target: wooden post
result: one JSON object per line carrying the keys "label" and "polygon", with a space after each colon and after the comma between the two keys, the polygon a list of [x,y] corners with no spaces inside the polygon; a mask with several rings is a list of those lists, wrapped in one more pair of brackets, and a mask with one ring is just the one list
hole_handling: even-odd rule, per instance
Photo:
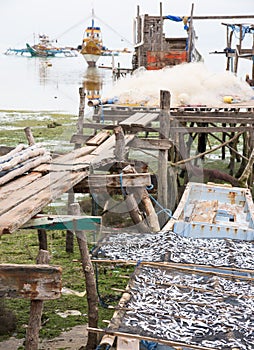
{"label": "wooden post", "polygon": [[29,146],[35,145],[35,141],[30,127],[26,127],[24,130],[28,141]]}
{"label": "wooden post", "polygon": [[[33,300],[31,301],[30,310],[30,316],[27,331],[26,333],[25,350],[36,350],[38,349],[39,341],[39,333],[41,326],[41,319],[43,308],[43,301],[41,300]],[[40,250],[37,259],[37,264],[48,264],[49,262],[49,255],[48,251],[42,250]]]}
{"label": "wooden post", "polygon": [[[158,169],[158,201],[163,208],[167,208],[168,185],[167,178],[168,153],[167,148],[166,150],[159,150]],[[164,138],[168,139],[169,135],[169,129],[170,99],[170,95],[169,91],[162,90],[160,93],[160,105],[161,111],[159,119],[160,121],[160,138]],[[166,223],[168,216],[163,212],[159,217],[160,226],[162,227]]]}
{"label": "wooden post", "polygon": [[[83,127],[84,115],[85,103],[85,99],[86,93],[85,95],[84,89],[85,88],[81,87],[79,89],[80,100],[79,111],[79,116],[77,126],[77,134],[79,135],[83,135]],[[76,149],[81,147],[82,145],[79,143],[75,143],[75,144],[74,148]]]}
{"label": "wooden post", "polygon": [[[88,325],[91,327],[97,327],[98,321],[98,300],[96,287],[96,283],[93,266],[90,259],[89,253],[86,236],[83,231],[74,230],[76,235],[78,244],[80,251],[83,271],[85,275],[86,291],[88,307]],[[88,338],[86,346],[86,350],[95,349],[97,344],[97,335],[94,333],[88,332]],[[69,207],[71,207],[72,215],[80,215],[80,207],[78,203],[74,203]]]}
{"label": "wooden post", "polygon": [[[66,230],[66,252],[69,253],[73,253],[74,251],[74,241],[73,232],[70,230]],[[71,207],[70,207],[73,202],[74,204],[75,196],[75,195],[72,189],[68,193],[68,207],[67,211],[70,216],[71,214]]]}
{"label": "wooden post", "polygon": [[117,161],[119,162],[124,161],[125,157],[125,139],[123,130],[121,126],[117,126],[114,130],[115,136],[115,142],[116,140],[115,147],[115,152],[114,152],[116,160]]}
{"label": "wooden post", "polygon": [[190,20],[189,27],[188,40],[188,44],[187,61],[190,62],[191,62],[192,50],[193,32],[194,31],[193,28],[193,18],[194,4],[192,4]]}
{"label": "wooden post", "polygon": [[46,252],[47,248],[47,233],[45,229],[38,229],[38,234],[39,246],[39,250],[45,250]]}

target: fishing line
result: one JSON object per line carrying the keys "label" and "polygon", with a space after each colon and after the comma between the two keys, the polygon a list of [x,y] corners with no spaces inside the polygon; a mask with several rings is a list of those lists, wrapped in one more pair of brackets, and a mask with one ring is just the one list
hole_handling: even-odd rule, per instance
{"label": "fishing line", "polygon": [[95,15],[95,19],[96,18],[99,20],[112,31],[116,34],[122,39],[128,43],[132,46],[135,45],[127,39],[118,32],[113,28],[105,22],[102,19]]}

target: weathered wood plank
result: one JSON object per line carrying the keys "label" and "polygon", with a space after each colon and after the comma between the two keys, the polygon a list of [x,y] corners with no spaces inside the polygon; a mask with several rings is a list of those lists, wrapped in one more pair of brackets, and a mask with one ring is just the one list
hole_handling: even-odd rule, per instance
{"label": "weathered wood plank", "polygon": [[[12,233],[26,223],[30,218],[34,216],[42,210],[46,205],[50,203],[61,195],[69,190],[87,176],[88,172],[82,172],[74,173],[66,172],[62,172],[60,178],[58,173],[57,181],[51,182],[49,186],[46,186],[44,190],[39,193],[35,191],[32,196],[26,199],[11,209],[0,216],[0,235],[7,233]],[[52,173],[46,176],[52,177]]]}
{"label": "weathered wood plank", "polygon": [[97,146],[101,145],[104,141],[110,137],[110,132],[108,131],[102,131],[98,133],[93,137],[86,142],[86,145],[93,146]]}
{"label": "weathered wood plank", "polygon": [[[25,176],[20,177],[0,187],[0,201],[1,201],[9,196],[12,192],[16,192],[18,188],[19,190],[25,187],[29,184],[35,181],[41,177],[43,175],[40,173],[35,172],[28,174]],[[0,206],[1,208],[1,204]]]}
{"label": "weathered wood plank", "polygon": [[145,149],[155,150],[159,150],[159,149],[163,150],[171,148],[172,144],[171,140],[165,139],[145,138],[141,138],[135,137],[131,143],[130,142],[130,147]]}
{"label": "weathered wood plank", "polygon": [[16,206],[23,202],[23,201],[28,200],[34,195],[39,195],[41,191],[45,190],[53,185],[54,182],[58,182],[66,176],[66,174],[62,173],[57,173],[53,175],[48,175],[38,178],[37,181],[34,181],[26,186],[22,188],[17,191],[12,191],[9,195],[9,196],[2,200],[0,204],[0,215],[2,215],[12,209]]}
{"label": "weathered wood plank", "polygon": [[144,127],[148,126],[151,122],[157,120],[159,115],[159,113],[147,113],[137,121],[135,121],[130,125],[135,126],[140,126]]}
{"label": "weathered wood plank", "polygon": [[67,170],[72,171],[72,167],[75,165],[80,163],[82,158],[82,161],[84,161],[84,157],[87,156],[93,152],[96,148],[96,146],[85,146],[81,148],[79,148],[69,153],[59,156],[53,160],[50,164],[45,164],[38,167],[33,170],[36,171],[40,172],[59,171],[65,171]]}
{"label": "weathered wood plank", "polygon": [[139,120],[143,118],[146,114],[147,113],[138,112],[136,113],[135,113],[128,118],[120,122],[119,125],[127,125],[131,126],[134,123],[138,123]]}
{"label": "weathered wood plank", "polygon": [[229,127],[231,126],[223,127],[211,127],[207,126],[209,127],[172,127],[169,129],[175,132],[187,134],[188,133],[207,133],[226,132],[243,132],[252,130],[254,128],[251,126],[247,126]]}
{"label": "weathered wood plank", "polygon": [[190,113],[184,112],[186,113],[173,113],[173,117],[179,121],[194,122],[198,122],[198,123],[202,122],[206,123],[210,122],[211,123],[226,123],[224,122],[233,123],[231,122],[238,123],[248,123],[253,124],[254,122],[253,117],[253,113],[234,113],[236,112],[228,113],[214,113],[214,112],[209,115],[208,113]]}
{"label": "weathered wood plank", "polygon": [[106,189],[106,187],[114,187],[118,188],[125,187],[140,187],[151,186],[151,182],[150,173],[142,173],[138,174],[134,173],[136,174],[122,174],[104,175],[106,174],[98,175],[89,175],[88,179],[90,188],[94,189],[96,188],[100,188],[101,190]]}
{"label": "weathered wood plank", "polygon": [[62,268],[60,267],[45,265],[10,264],[0,264],[0,297],[21,298],[35,300],[47,300],[60,298],[61,294],[61,284]]}
{"label": "weathered wood plank", "polygon": [[82,144],[87,143],[85,142],[91,138],[91,135],[87,135],[73,134],[71,138],[70,143],[77,143]]}

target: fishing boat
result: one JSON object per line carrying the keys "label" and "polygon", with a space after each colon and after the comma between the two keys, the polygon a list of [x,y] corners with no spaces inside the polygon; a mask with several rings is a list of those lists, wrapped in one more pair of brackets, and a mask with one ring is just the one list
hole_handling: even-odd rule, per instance
{"label": "fishing boat", "polygon": [[102,54],[103,53],[103,49],[101,31],[100,27],[94,25],[94,12],[92,12],[92,25],[87,27],[85,31],[84,36],[82,43],[81,49],[81,53],[85,59],[89,67],[95,67],[98,60]]}
{"label": "fishing boat", "polygon": [[53,40],[50,40],[48,35],[44,34],[40,34],[39,36],[39,40],[37,44],[31,45],[28,43],[26,43],[26,48],[18,49],[8,49],[5,54],[10,55],[14,55],[36,57],[74,57],[78,55],[78,51],[72,48],[62,47],[58,47],[53,44]]}
{"label": "fishing boat", "polygon": [[171,231],[185,237],[200,238],[227,238],[248,241],[254,240],[254,206],[250,190],[246,188],[232,187],[227,185],[209,184],[205,184],[190,182],[187,185],[178,207],[175,211],[172,219],[164,226],[163,231],[173,230]]}

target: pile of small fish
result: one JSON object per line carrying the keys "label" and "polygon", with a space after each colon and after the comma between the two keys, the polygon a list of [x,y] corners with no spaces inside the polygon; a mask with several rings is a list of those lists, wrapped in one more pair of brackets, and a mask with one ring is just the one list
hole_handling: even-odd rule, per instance
{"label": "pile of small fish", "polygon": [[146,263],[142,263],[137,267],[129,285],[130,300],[124,306],[119,331],[127,333],[132,333],[172,342],[176,342],[216,349],[254,349],[254,286],[252,278],[238,276],[209,273],[201,270],[191,270],[166,267],[150,266]]}
{"label": "pile of small fish", "polygon": [[254,245],[252,242],[227,239],[216,239],[218,238],[208,239],[183,237],[171,231],[166,232],[134,234],[126,233],[111,235],[100,242],[95,257],[100,258],[106,258],[114,260],[155,261],[153,262],[165,261],[178,263],[201,264],[215,266],[223,266],[240,268],[245,269],[254,269],[254,263],[253,259],[254,253]]}

